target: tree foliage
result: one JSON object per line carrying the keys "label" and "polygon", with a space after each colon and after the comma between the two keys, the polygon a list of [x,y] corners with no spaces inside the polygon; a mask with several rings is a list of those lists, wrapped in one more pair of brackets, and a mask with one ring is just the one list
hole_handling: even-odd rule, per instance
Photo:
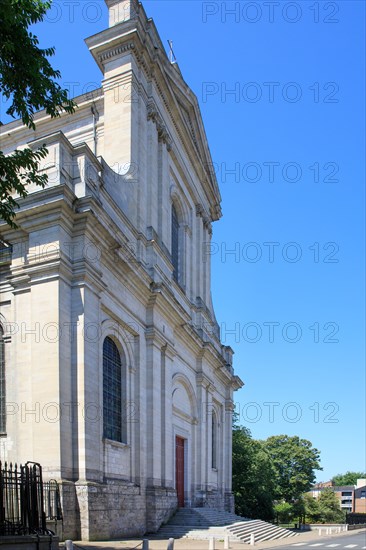
{"label": "tree foliage", "polygon": [[315,478],[315,470],[321,469],[319,461],[320,454],[318,450],[312,447],[311,442],[296,436],[291,437],[286,435],[273,436],[264,441],[253,440],[249,429],[238,425],[238,416],[234,414],[233,431],[233,491],[235,499],[236,511],[240,516],[269,520],[275,518],[275,512],[287,520],[290,516],[297,519],[303,516],[305,511],[302,495],[309,490]]}
{"label": "tree foliage", "polygon": [[332,482],[337,486],[356,485],[357,483],[357,479],[366,479],[366,473],[364,472],[358,472],[348,471],[344,474],[339,474],[335,475],[332,479]]}
{"label": "tree foliage", "polygon": [[292,520],[293,516],[293,505],[287,502],[282,501],[274,505],[274,510],[278,519],[279,523],[288,523]]}
{"label": "tree foliage", "polygon": [[233,491],[235,499],[236,513],[244,517],[257,518],[267,520],[273,519],[274,515],[272,503],[273,499],[273,470],[270,458],[260,442],[253,440],[248,429],[240,426],[234,426],[233,433]]}
{"label": "tree foliage", "polygon": [[[29,26],[42,21],[52,1],[36,0],[0,0],[0,91],[5,99],[11,101],[6,113],[13,117],[20,117],[28,128],[35,130],[34,115],[36,111],[43,109],[53,118],[60,116],[62,111],[74,113],[75,103],[67,98],[67,92],[56,81],[61,77],[60,72],[52,67],[48,59],[55,54],[54,48],[40,49],[38,37],[29,31]],[[21,197],[27,196],[27,186],[31,183],[44,187],[47,181],[46,176],[38,176],[37,171],[38,163],[47,153],[46,147],[34,151],[30,149],[19,151],[7,158],[0,150],[0,215],[9,225],[14,226],[15,208],[19,205],[11,195],[14,189]]]}
{"label": "tree foliage", "polygon": [[320,465],[320,453],[317,448],[313,448],[311,442],[296,436],[279,435],[270,437],[263,442],[264,448],[271,458],[274,470],[274,498],[277,500],[283,500],[286,502],[292,502],[300,499],[302,494],[310,490],[311,486],[315,480],[315,471],[322,469]]}
{"label": "tree foliage", "polygon": [[333,489],[330,487],[322,490],[318,498],[316,499],[309,494],[304,495],[304,499],[306,518],[307,522],[314,523],[337,523],[344,522],[345,518],[345,513],[341,509],[339,500],[335,494]]}

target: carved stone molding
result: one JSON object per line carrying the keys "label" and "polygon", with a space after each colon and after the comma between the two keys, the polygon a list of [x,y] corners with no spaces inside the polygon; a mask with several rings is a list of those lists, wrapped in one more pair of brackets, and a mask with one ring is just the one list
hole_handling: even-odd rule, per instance
{"label": "carved stone molding", "polygon": [[119,46],[116,46],[116,47],[103,53],[98,56],[99,60],[100,63],[104,63],[104,62],[117,56],[127,51],[136,49],[135,48],[135,44],[132,42]]}
{"label": "carved stone molding", "polygon": [[212,224],[210,219],[206,216],[204,216],[203,219],[204,228],[208,231],[209,235],[212,235]]}
{"label": "carved stone molding", "polygon": [[204,213],[204,209],[202,205],[200,204],[196,204],[196,216],[199,217],[203,217]]}
{"label": "carved stone molding", "polygon": [[155,103],[153,100],[150,100],[147,106],[147,120],[151,120],[156,126],[157,131],[158,135],[158,140],[166,145],[169,152],[172,147],[172,140],[160,114],[159,113]]}

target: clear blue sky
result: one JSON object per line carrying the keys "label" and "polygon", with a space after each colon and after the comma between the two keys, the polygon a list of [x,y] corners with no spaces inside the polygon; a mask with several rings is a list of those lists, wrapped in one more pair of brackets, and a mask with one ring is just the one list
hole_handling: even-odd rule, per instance
{"label": "clear blue sky", "polygon": [[[324,481],[340,471],[365,469],[365,269],[364,256],[365,168],[364,163],[365,141],[364,79],[365,69],[365,5],[363,1],[233,2],[162,0],[145,0],[144,5],[148,15],[154,18],[164,44],[170,38],[184,78],[198,96],[223,198],[223,219],[215,224],[212,251],[214,304],[224,343],[235,348],[235,369],[246,384],[235,396],[242,423],[250,428],[255,439],[285,433],[309,439],[321,452],[323,470],[317,478]],[[55,45],[57,54],[52,64],[61,70],[63,86],[72,88],[75,96],[100,85],[101,75],[82,39],[107,27],[107,11],[103,0],[58,1],[44,24],[36,27],[43,46]]]}

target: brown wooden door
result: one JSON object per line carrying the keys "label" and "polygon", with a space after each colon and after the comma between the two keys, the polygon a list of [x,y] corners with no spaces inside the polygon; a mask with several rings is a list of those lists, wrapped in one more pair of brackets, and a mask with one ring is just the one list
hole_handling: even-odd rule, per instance
{"label": "brown wooden door", "polygon": [[178,507],[184,507],[184,440],[183,438],[176,436],[176,486],[178,502]]}

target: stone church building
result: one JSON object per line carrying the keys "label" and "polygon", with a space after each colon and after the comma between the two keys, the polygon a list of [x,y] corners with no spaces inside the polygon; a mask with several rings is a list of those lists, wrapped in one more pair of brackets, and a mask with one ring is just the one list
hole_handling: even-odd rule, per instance
{"label": "stone church building", "polygon": [[221,218],[220,194],[196,97],[185,82],[177,64],[170,63],[153,21],[147,17],[142,6],[133,0],[106,0],[110,22],[109,28],[85,40],[103,75],[101,89],[77,98],[76,113],[52,120],[44,111],[36,114],[36,132],[29,130],[18,120],[1,127],[1,149],[7,154],[18,148],[48,146],[48,155],[39,168],[49,178],[45,189],[31,186],[29,195],[20,201],[16,230],[0,222],[0,459],[20,463],[31,461],[42,463],[44,479],[56,479],[61,487],[65,538],[100,539],[154,532],[179,507],[205,506],[229,511],[234,507],[231,486],[231,442],[233,391],[243,386],[232,367],[232,349],[221,344],[210,293],[210,244],[213,222]]}

